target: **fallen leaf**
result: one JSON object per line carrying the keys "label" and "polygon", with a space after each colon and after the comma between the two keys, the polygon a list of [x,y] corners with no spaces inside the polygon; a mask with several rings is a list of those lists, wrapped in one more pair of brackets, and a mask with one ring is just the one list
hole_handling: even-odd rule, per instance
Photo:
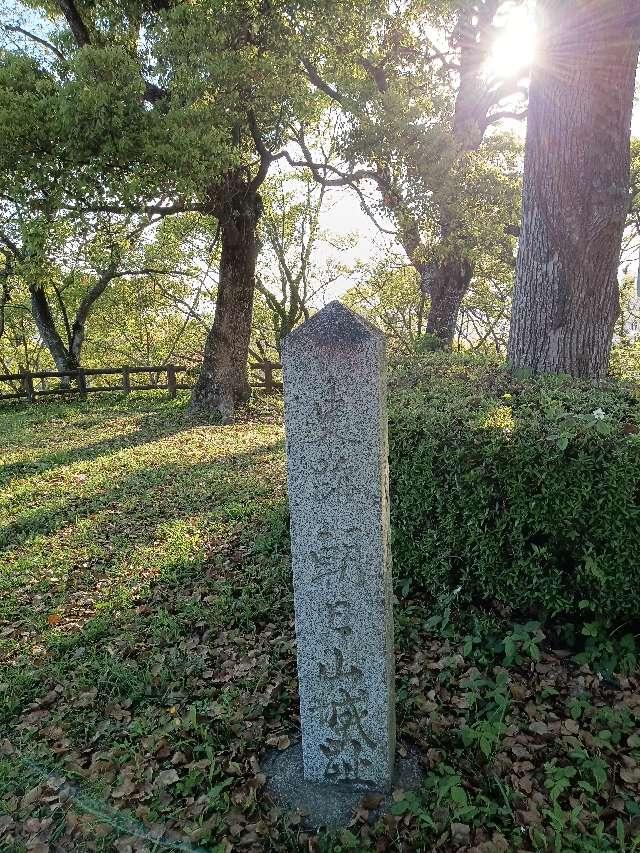
{"label": "fallen leaf", "polygon": [[459,845],[466,845],[469,843],[471,830],[470,826],[462,823],[451,823],[451,834],[453,843]]}
{"label": "fallen leaf", "polygon": [[156,787],[166,787],[179,781],[179,776],[176,770],[174,768],[162,771],[157,775],[155,783]]}
{"label": "fallen leaf", "polygon": [[129,779],[127,778],[118,786],[112,790],[111,794],[112,798],[116,799],[120,799],[130,795],[135,791],[136,787],[134,783]]}
{"label": "fallen leaf", "polygon": [[620,776],[622,780],[629,784],[635,785],[640,783],[640,767],[636,767],[634,768],[622,768],[620,771]]}
{"label": "fallen leaf", "polygon": [[384,798],[384,795],[378,794],[370,794],[363,798],[361,805],[364,809],[371,810],[377,809],[380,805]]}
{"label": "fallen leaf", "polygon": [[96,688],[93,688],[88,691],[80,693],[74,704],[75,708],[86,708],[92,706],[97,696],[97,692],[98,692]]}
{"label": "fallen leaf", "polygon": [[524,825],[529,825],[536,826],[541,824],[541,817],[538,811],[520,811],[519,813],[520,819]]}

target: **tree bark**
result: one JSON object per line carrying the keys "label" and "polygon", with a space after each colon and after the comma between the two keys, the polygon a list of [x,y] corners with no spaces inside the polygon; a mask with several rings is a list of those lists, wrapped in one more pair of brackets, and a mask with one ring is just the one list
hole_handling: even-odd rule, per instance
{"label": "tree bark", "polygon": [[75,364],[75,369],[80,366],[81,352],[85,339],[87,322],[96,302],[104,292],[113,279],[118,275],[116,263],[112,263],[105,271],[101,273],[91,288],[86,292],[79,305],[72,325],[69,331],[69,354],[71,363]]}
{"label": "tree bark", "polygon": [[[43,287],[34,284],[30,291],[32,314],[42,341],[49,351],[55,364],[57,370],[61,372],[75,370],[79,367],[69,352],[56,328],[55,323],[47,297]],[[69,385],[69,378],[64,376],[61,380],[61,385]]]}
{"label": "tree bark", "polygon": [[443,349],[450,349],[455,335],[460,307],[465,295],[469,288],[474,269],[469,261],[448,259],[442,263],[429,265],[421,271],[421,285],[423,293],[430,296],[430,304],[426,327],[426,333],[435,337]]}
{"label": "tree bark", "polygon": [[622,236],[629,205],[630,135],[636,69],[640,44],[640,11],[637,0],[539,0],[539,58],[531,77],[525,164],[522,223],[508,353],[513,369],[529,369],[537,373],[564,373],[597,380],[607,372],[614,325],[619,312],[618,267]]}
{"label": "tree bark", "polygon": [[216,195],[221,199],[212,210],[219,219],[222,246],[217,299],[213,325],[207,337],[201,371],[191,396],[190,408],[193,413],[219,412],[226,421],[232,420],[235,405],[249,400],[250,391],[247,375],[247,366],[252,322],[253,300],[256,283],[256,263],[260,245],[257,233],[257,227],[262,207],[260,196],[252,186],[237,174],[229,177]]}

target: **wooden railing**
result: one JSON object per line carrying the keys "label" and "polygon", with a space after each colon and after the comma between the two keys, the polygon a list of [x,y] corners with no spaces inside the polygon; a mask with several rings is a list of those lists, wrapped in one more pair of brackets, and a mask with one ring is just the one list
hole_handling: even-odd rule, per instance
{"label": "wooden railing", "polygon": [[[189,374],[189,368],[175,365],[163,365],[161,366],[139,367],[126,366],[115,368],[86,368],[73,371],[26,371],[16,374],[0,375],[0,384],[4,383],[14,387],[10,393],[0,393],[0,400],[22,399],[33,402],[40,396],[75,394],[84,399],[88,393],[121,391],[127,394],[133,391],[141,391],[167,389],[170,398],[175,398],[177,391],[190,389],[193,384],[177,381],[180,374]],[[282,369],[281,364],[266,362],[254,362],[249,365],[249,371],[260,374],[259,381],[251,381],[251,386],[272,393],[282,390],[282,383],[274,379],[274,373]],[[94,377],[114,377],[121,377],[121,384],[110,384],[96,385],[89,380]],[[135,384],[131,378],[140,374],[149,374],[155,379],[145,384]],[[43,387],[45,379],[57,379],[60,384],[52,388]],[[166,374],[166,384],[160,384],[159,379],[161,374]],[[41,380],[42,387],[36,388],[33,380]]]}

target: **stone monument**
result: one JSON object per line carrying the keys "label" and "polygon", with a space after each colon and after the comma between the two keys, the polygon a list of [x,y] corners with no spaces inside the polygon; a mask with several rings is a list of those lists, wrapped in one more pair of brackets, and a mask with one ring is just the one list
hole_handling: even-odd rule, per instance
{"label": "stone monument", "polygon": [[[364,790],[389,791],[394,779],[395,733],[393,623],[389,521],[385,343],[381,333],[335,300],[284,339],[283,356],[288,483],[290,510],[303,766],[300,782],[316,792],[309,802],[312,811],[322,787],[329,798],[336,785],[342,792]],[[274,767],[276,796],[278,792],[278,768]],[[291,776],[288,787],[296,787]]]}

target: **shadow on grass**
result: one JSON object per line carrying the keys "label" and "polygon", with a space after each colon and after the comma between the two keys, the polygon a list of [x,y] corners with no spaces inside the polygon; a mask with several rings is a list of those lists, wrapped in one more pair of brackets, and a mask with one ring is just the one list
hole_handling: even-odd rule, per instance
{"label": "shadow on grass", "polygon": [[[271,672],[293,668],[291,649],[285,663],[267,664],[284,641],[272,627],[273,640],[264,640],[260,657],[253,655],[253,641],[278,614],[290,618],[284,476],[280,431],[234,428],[196,432],[192,445],[186,434],[162,444],[111,459],[109,454],[159,440],[193,426],[172,412],[171,419],[146,414],[136,431],[65,452],[43,453],[37,473],[79,461],[104,460],[80,469],[88,478],[74,489],[74,471],[53,473],[46,482],[33,477],[33,497],[19,484],[20,504],[14,505],[12,521],[1,529],[0,540],[7,546],[0,560],[9,588],[2,594],[7,626],[16,630],[0,648],[9,666],[0,667],[0,728],[15,746],[8,794],[27,792],[47,774],[77,780],[71,799],[98,822],[112,826],[114,834],[145,838],[157,849],[200,850],[154,828],[164,820],[181,829],[188,814],[179,793],[171,810],[149,828],[146,821],[127,820],[129,813],[101,787],[85,789],[74,768],[102,750],[113,750],[114,762],[123,764],[144,753],[146,736],[157,742],[162,728],[200,761],[226,746],[235,728],[255,725],[254,680],[260,691],[273,690]],[[201,782],[208,798],[208,809],[223,816],[229,807],[225,798],[210,799],[223,771],[214,761],[207,773],[217,773],[213,782]],[[45,758],[52,754],[49,725],[64,728],[65,752],[49,766]],[[60,701],[43,711],[35,708],[53,689]],[[203,718],[207,708],[219,700],[222,719]],[[185,711],[183,728],[176,730],[174,705]],[[95,707],[84,704],[83,691],[96,692]],[[229,643],[228,681],[223,681],[216,660],[225,668]],[[58,625],[48,621],[53,611],[61,617]],[[120,720],[120,704],[132,722]],[[194,706],[189,717],[183,705]],[[74,764],[77,749],[83,756]]]}
{"label": "shadow on grass", "polygon": [[[67,424],[73,429],[99,430],[101,426],[119,416],[126,418],[138,417],[138,424],[135,430],[106,438],[75,449],[63,449],[44,454],[36,459],[0,465],[0,487],[8,485],[14,479],[45,473],[61,466],[79,462],[92,461],[108,453],[115,453],[121,450],[134,448],[158,439],[168,437],[198,423],[190,422],[185,411],[172,409],[161,412],[153,411],[146,412],[133,409],[110,409],[102,406],[89,412],[84,424],[79,416]],[[43,416],[25,419],[21,426],[23,431],[48,419]],[[8,441],[10,434],[5,433],[5,447],[9,446]],[[62,410],[62,414],[68,414],[69,406]],[[84,413],[73,411],[73,416]]]}
{"label": "shadow on grass", "polygon": [[[42,506],[30,506],[13,522],[0,527],[0,553],[8,553],[21,547],[36,535],[48,535],[79,519],[89,518],[96,513],[111,511],[126,499],[136,498],[137,510],[127,510],[127,516],[133,519],[139,514],[144,522],[149,515],[143,511],[145,507],[151,507],[155,516],[159,506],[175,506],[194,511],[212,508],[201,503],[208,496],[202,494],[202,484],[209,482],[216,485],[218,491],[217,498],[233,498],[234,494],[246,494],[246,478],[227,479],[226,472],[234,473],[235,469],[249,469],[264,461],[279,447],[284,446],[279,436],[267,445],[263,444],[253,450],[229,453],[196,465],[163,465],[141,468],[119,479],[106,490],[100,486],[89,494],[84,495],[67,492],[64,497],[48,501]],[[190,423],[153,434],[141,429],[133,436],[97,443],[59,461],[59,465],[67,465],[80,460],[95,460],[109,452],[114,454],[124,449],[131,449],[181,433]],[[156,502],[153,489],[160,491],[162,495],[160,503]],[[216,472],[225,473],[221,479]]]}
{"label": "shadow on grass", "polygon": [[[53,634],[46,617],[54,611],[64,614],[66,605],[72,606],[73,631],[77,631],[100,610],[120,611],[130,605],[132,597],[161,577],[168,579],[183,574],[197,574],[218,544],[236,540],[255,545],[256,535],[269,534],[272,510],[282,515],[285,479],[274,470],[281,466],[278,451],[282,444],[279,438],[253,449],[231,453],[210,461],[181,465],[175,463],[136,470],[101,492],[86,498],[70,496],[47,509],[30,508],[11,524],[0,529],[0,543],[4,543],[4,579],[0,574],[0,585],[3,589],[3,623],[13,626],[17,634],[23,632],[22,647]],[[78,601],[90,602],[83,613]],[[74,542],[74,530],[80,534]]]}

